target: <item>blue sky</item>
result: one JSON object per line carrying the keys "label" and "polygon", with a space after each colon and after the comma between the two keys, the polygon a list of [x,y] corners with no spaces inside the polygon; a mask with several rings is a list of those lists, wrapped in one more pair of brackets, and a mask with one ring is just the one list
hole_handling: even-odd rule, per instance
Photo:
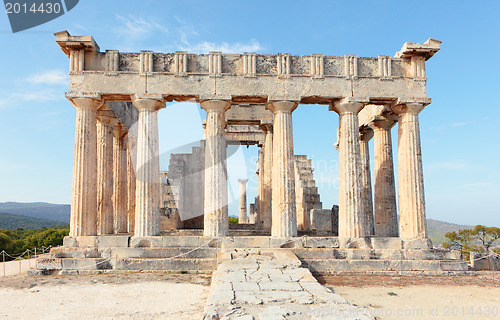
{"label": "blue sky", "polygon": [[[498,125],[500,121],[500,103],[496,95],[500,89],[500,65],[498,55],[500,51],[500,3],[496,1],[428,1],[409,2],[376,0],[362,1],[114,1],[82,0],[72,11],[50,22],[23,32],[12,34],[6,14],[0,14],[0,201],[42,201],[60,203],[70,203],[75,110],[64,97],[67,86],[68,60],[54,41],[53,32],[67,30],[73,35],[93,35],[102,50],[115,49],[122,51],[151,50],[165,52],[184,50],[194,53],[204,53],[209,51],[274,53],[283,52],[299,55],[322,53],[329,55],[357,54],[361,56],[393,55],[406,41],[423,42],[430,37],[442,40],[442,50],[427,62],[428,94],[434,101],[420,114],[421,133],[428,218],[464,224],[483,224],[500,226],[500,149]],[[324,106],[301,105],[293,114],[295,153],[310,155],[316,168],[315,174],[324,208],[337,203],[337,152],[333,147],[339,117]],[[195,141],[201,137],[196,127],[183,125],[175,116],[197,124],[205,115],[204,110],[197,114],[196,109],[170,106],[160,112],[160,137],[163,151],[167,151],[177,138],[168,132],[183,132]],[[257,148],[239,150],[231,172],[237,175],[249,174],[249,199],[256,197],[255,170]],[[397,150],[397,130],[393,128],[394,150]],[[229,212],[235,214],[237,209],[233,202]],[[246,167],[240,165],[244,155]]]}

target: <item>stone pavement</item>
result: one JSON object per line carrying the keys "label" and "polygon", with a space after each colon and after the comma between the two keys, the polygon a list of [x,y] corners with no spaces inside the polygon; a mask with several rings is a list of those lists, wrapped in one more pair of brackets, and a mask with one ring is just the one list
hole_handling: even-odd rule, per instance
{"label": "stone pavement", "polygon": [[364,313],[364,309],[349,304],[346,300],[320,284],[312,275],[308,269],[302,268],[299,259],[288,249],[232,249],[232,251],[223,253],[229,256],[230,261],[222,263],[213,274],[209,298],[207,299],[203,320],[248,320],[309,319],[313,320],[334,319],[365,320],[374,318]]}

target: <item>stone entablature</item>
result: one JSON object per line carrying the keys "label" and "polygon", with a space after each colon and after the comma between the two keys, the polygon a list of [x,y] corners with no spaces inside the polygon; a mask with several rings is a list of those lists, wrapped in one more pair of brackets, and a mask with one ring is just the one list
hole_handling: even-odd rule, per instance
{"label": "stone entablature", "polygon": [[236,102],[258,102],[263,103],[269,100],[293,100],[302,103],[320,103],[329,104],[333,100],[351,96],[366,97],[373,101],[392,101],[400,99],[426,98],[425,61],[439,50],[441,41],[428,39],[424,44],[406,43],[396,56],[360,57],[356,55],[330,56],[315,54],[308,56],[299,56],[281,53],[274,55],[249,53],[237,54],[223,54],[219,52],[197,55],[184,52],[166,53],[154,53],[150,51],[142,51],[138,53],[120,53],[114,49],[101,52],[91,36],[75,37],[65,31],[56,33],[56,41],[70,58],[70,91],[98,92],[108,100],[128,100],[131,94],[144,91],[162,93],[167,101],[193,99],[200,100],[215,96],[220,99],[232,99]]}

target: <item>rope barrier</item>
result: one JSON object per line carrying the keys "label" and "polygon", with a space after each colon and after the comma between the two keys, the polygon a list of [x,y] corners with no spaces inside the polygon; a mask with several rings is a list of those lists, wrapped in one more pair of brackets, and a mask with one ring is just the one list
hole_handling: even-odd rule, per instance
{"label": "rope barrier", "polygon": [[[49,252],[52,247],[53,246],[46,247],[42,246],[41,248],[27,249],[24,251],[20,253],[14,254],[10,254],[3,250],[0,253],[3,257],[3,262],[5,262],[5,257],[9,257],[10,258],[14,260],[12,261],[22,260],[26,256],[29,258],[35,258],[42,254]],[[33,257],[30,257],[30,254],[33,254]]]}

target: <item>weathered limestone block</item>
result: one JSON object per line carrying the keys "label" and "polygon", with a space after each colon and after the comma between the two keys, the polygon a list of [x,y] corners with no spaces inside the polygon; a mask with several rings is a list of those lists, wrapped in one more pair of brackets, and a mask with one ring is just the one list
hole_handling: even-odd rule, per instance
{"label": "weathered limestone block", "polygon": [[127,210],[128,202],[127,197],[128,193],[127,176],[127,156],[126,139],[127,129],[123,124],[119,123],[113,127],[113,203],[114,225],[114,229],[115,233],[128,233],[128,228],[127,224],[128,220],[128,215]]}
{"label": "weathered limestone block", "polygon": [[97,114],[97,110],[104,104],[99,94],[91,93],[87,94],[79,93],[68,93],[66,96],[77,109],[75,135],[75,142],[73,172],[73,182],[72,193],[70,227],[70,236],[97,235],[97,194],[96,190],[97,186],[97,134],[96,130]]}
{"label": "weathered limestone block", "polygon": [[423,239],[427,238],[426,226],[424,189],[421,148],[420,143],[420,133],[418,117],[419,112],[423,110],[424,106],[422,103],[397,104],[392,110],[398,115],[399,130],[398,159],[398,178],[400,219],[399,230],[400,237],[403,239]]}
{"label": "weathered limestone block", "polygon": [[160,188],[159,165],[158,127],[157,116],[157,111],[165,106],[161,94],[137,94],[132,96],[133,104],[139,111],[137,149],[136,176],[135,227],[134,234],[136,237],[155,236],[160,234]]}
{"label": "weathered limestone block", "polygon": [[311,209],[310,211],[311,223],[311,229],[314,230],[331,232],[333,227],[332,219],[333,215],[331,210],[325,209]]}
{"label": "weathered limestone block", "polygon": [[304,155],[295,155],[295,172],[296,200],[297,222],[297,228],[300,230],[310,230],[311,228],[310,213],[311,209],[322,209],[322,205],[315,182],[313,175],[314,170],[311,165],[311,160]]}
{"label": "weathered limestone block", "polygon": [[97,180],[97,234],[101,235],[106,234],[112,234],[114,231],[113,216],[113,205],[112,201],[113,187],[113,127],[117,122],[116,118],[114,118],[111,111],[98,111],[97,133],[98,145],[97,152],[98,173]]}
{"label": "weathered limestone block", "polygon": [[394,121],[388,119],[373,121],[370,125],[374,132],[374,152],[375,156],[374,173],[375,180],[374,184],[375,196],[374,194],[375,204],[375,235],[383,237],[397,237],[399,233],[398,228],[398,221],[396,203],[395,181],[394,174],[392,148],[391,129]]}
{"label": "weathered limestone block", "polygon": [[496,271],[500,271],[500,258],[497,256],[487,256],[478,252],[471,252],[470,259],[470,264],[472,269],[475,270],[483,270]]}
{"label": "weathered limestone block", "polygon": [[249,215],[249,223],[251,224],[255,224],[256,222],[256,215],[255,208],[256,204],[254,203],[252,204],[250,204]]}
{"label": "weathered limestone block", "polygon": [[201,102],[201,108],[207,112],[206,126],[205,133],[206,137],[205,152],[205,180],[204,203],[204,236],[209,237],[227,236],[229,234],[228,215],[228,199],[227,178],[226,155],[225,120],[225,112],[229,109],[231,105],[229,101],[215,100],[206,100]]}
{"label": "weathered limestone block", "polygon": [[248,179],[238,179],[240,186],[239,193],[240,191],[239,198],[239,223],[241,224],[248,223],[247,216],[247,200],[246,185],[248,181]]}
{"label": "weathered limestone block", "polygon": [[267,104],[266,108],[272,111],[274,115],[273,132],[273,157],[272,161],[273,165],[272,170],[272,224],[271,235],[274,237],[292,237],[297,236],[297,228],[295,196],[295,181],[293,141],[292,118],[292,112],[297,108],[297,103],[290,101],[274,101]]}
{"label": "weathered limestone block", "polygon": [[371,238],[373,249],[386,249],[401,250],[402,248],[402,243],[401,239],[394,237],[380,237],[376,236]]}
{"label": "weathered limestone block", "polygon": [[339,232],[339,209],[338,205],[333,205],[331,210],[332,212],[332,229],[333,235],[338,236]]}

